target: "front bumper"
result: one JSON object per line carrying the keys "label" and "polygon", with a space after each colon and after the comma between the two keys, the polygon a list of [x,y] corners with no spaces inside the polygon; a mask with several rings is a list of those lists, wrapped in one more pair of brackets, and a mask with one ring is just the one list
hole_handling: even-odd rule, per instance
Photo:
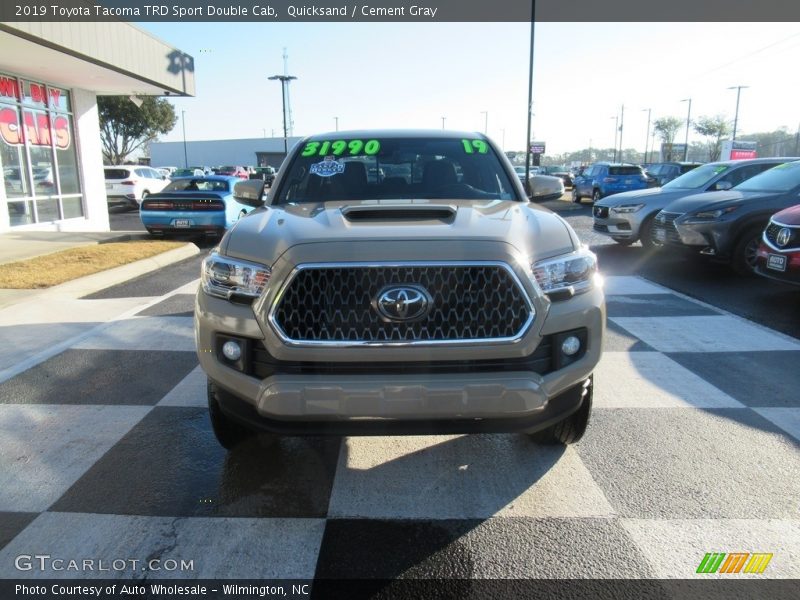
{"label": "front bumper", "polygon": [[[755,272],[761,276],[791,285],[800,286],[800,251],[788,252],[775,252],[762,243],[758,251]],[[777,256],[784,256],[785,258],[783,262],[784,270],[777,268],[768,266],[770,255]]]}
{"label": "front bumper", "polygon": [[[221,406],[223,411],[253,427],[274,430],[332,429],[343,433],[391,427],[393,431],[407,431],[409,426],[446,430],[507,431],[540,427],[579,408],[581,399],[570,403],[563,394],[589,378],[600,357],[605,321],[605,307],[602,289],[596,289],[567,300],[551,303],[548,310],[538,310],[539,317],[521,341],[507,346],[460,348],[408,348],[292,349],[279,342],[274,331],[256,317],[252,306],[232,303],[197,291],[195,329],[200,364],[211,380],[228,393],[232,407]],[[414,362],[471,361],[523,358],[536,352],[546,338],[555,339],[560,332],[571,331],[578,327],[586,330],[584,355],[563,367],[556,363],[551,370],[488,371],[476,369],[472,372],[381,372],[380,366]],[[218,353],[220,334],[259,340],[279,362],[334,365],[326,374],[301,374],[279,371],[263,378],[231,368]],[[377,373],[353,374],[354,365],[375,364]],[[336,364],[341,364],[341,374],[335,374]]]}

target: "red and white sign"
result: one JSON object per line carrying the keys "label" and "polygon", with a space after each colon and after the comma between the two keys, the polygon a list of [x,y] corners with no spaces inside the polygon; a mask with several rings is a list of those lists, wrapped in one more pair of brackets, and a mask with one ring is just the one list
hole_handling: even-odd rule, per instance
{"label": "red and white sign", "polygon": [[23,110],[25,126],[24,133],[20,126],[18,118],[19,111],[15,108],[8,107],[0,109],[0,137],[6,144],[14,146],[23,144],[26,139],[31,146],[50,146],[54,142],[57,149],[63,150],[69,148],[71,140],[69,122],[67,115],[53,115],[53,122],[51,127],[50,119],[46,113]]}

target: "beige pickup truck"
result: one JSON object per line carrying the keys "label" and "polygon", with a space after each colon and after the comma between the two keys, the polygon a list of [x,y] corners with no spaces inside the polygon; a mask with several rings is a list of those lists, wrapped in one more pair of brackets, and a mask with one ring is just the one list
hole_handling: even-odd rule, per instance
{"label": "beige pickup truck", "polygon": [[222,446],[231,448],[253,433],[363,435],[526,431],[541,441],[572,443],[581,437],[589,420],[592,398],[592,373],[600,358],[605,322],[604,296],[595,258],[567,223],[553,212],[528,202],[518,177],[504,154],[485,135],[464,132],[383,130],[338,132],[305,138],[291,151],[267,196],[263,180],[244,181],[236,185],[237,200],[259,208],[238,222],[204,261],[195,310],[195,331],[199,360],[208,378],[208,402],[213,429]]}

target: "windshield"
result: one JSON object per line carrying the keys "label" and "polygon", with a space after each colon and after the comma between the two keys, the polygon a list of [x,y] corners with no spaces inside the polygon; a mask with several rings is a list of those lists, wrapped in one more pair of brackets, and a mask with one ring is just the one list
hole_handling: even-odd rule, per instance
{"label": "windshield", "polygon": [[129,170],[125,169],[105,169],[105,179],[111,180],[116,179],[124,179],[130,176]]}
{"label": "windshield", "polygon": [[192,178],[174,180],[162,190],[165,192],[200,191],[216,191],[225,192],[229,191],[229,185],[227,181]]}
{"label": "windshield", "polygon": [[518,199],[516,192],[492,147],[478,136],[466,138],[395,138],[378,136],[371,139],[309,140],[292,161],[289,173],[285,176],[275,203],[310,202],[333,200],[397,199],[421,198],[444,199]]}
{"label": "windshield", "polygon": [[779,165],[752,177],[734,188],[738,191],[786,192],[800,185],[800,161],[796,161]]}
{"label": "windshield", "polygon": [[698,189],[706,186],[719,175],[731,169],[731,165],[715,165],[709,164],[694,169],[674,179],[663,186],[664,189]]}

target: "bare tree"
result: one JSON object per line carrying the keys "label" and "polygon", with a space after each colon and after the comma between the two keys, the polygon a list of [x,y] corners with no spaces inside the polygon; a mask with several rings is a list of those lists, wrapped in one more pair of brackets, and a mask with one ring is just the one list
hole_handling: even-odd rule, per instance
{"label": "bare tree", "polygon": [[707,139],[708,153],[708,159],[710,163],[719,160],[721,151],[722,139],[731,134],[731,125],[729,120],[723,115],[719,114],[715,116],[701,116],[693,123],[693,127],[696,132]]}
{"label": "bare tree", "polygon": [[669,161],[673,160],[672,153],[672,147],[676,135],[683,125],[684,120],[677,117],[663,117],[654,121],[653,125],[654,131],[662,142],[666,147],[666,153],[665,160]]}

